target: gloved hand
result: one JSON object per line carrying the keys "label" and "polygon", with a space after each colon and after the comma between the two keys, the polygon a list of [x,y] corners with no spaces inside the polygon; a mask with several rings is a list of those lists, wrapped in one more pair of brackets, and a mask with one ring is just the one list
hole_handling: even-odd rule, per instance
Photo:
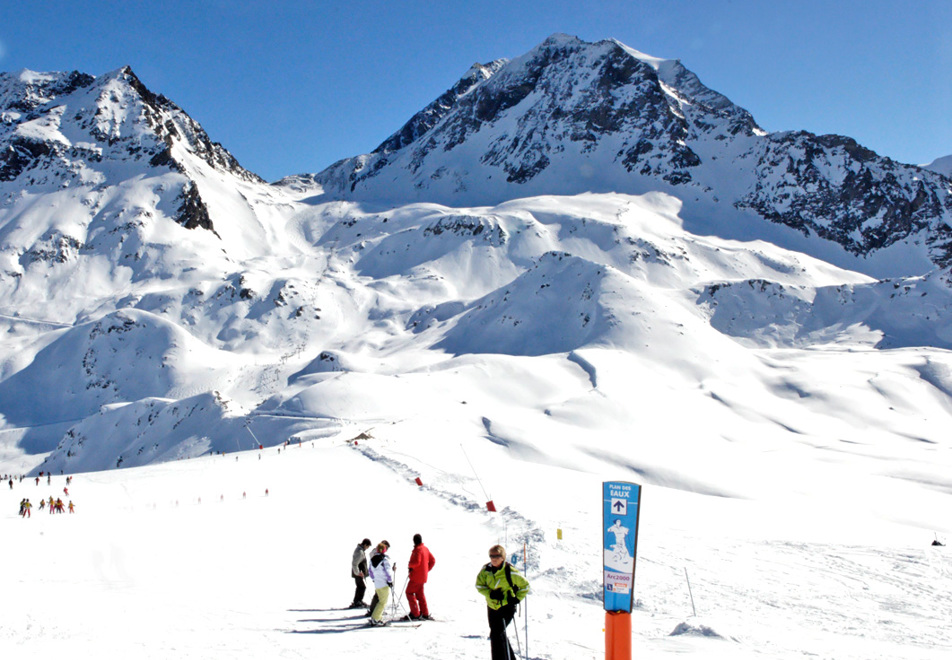
{"label": "gloved hand", "polygon": [[393,588],[393,584],[392,582],[388,582],[387,584],[391,589]]}
{"label": "gloved hand", "polygon": [[515,604],[519,602],[519,600],[517,596],[515,591],[512,591],[508,597],[508,602],[511,604]]}
{"label": "gloved hand", "polygon": [[497,600],[502,600],[504,595],[503,591],[498,588],[491,590],[489,594],[492,599]]}

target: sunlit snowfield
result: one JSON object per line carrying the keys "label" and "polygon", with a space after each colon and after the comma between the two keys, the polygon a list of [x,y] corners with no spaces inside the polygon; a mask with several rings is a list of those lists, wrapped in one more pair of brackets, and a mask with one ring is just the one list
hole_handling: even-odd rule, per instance
{"label": "sunlit snowfield", "polygon": [[[491,544],[500,541],[522,561],[524,542],[529,555],[528,639],[520,616],[520,642],[533,658],[603,658],[600,569],[601,479],[614,478],[573,467],[571,453],[554,445],[544,460],[499,461],[509,448],[465,437],[423,442],[444,429],[405,423],[370,430],[370,439],[349,442],[360,430],[346,427],[327,439],[140,468],[77,475],[69,489],[78,512],[54,516],[34,508],[31,520],[15,516],[18,500],[62,495],[65,477],[17,482],[0,490],[0,561],[4,567],[1,646],[4,657],[257,658],[369,657],[488,658],[485,606],[472,584]],[[945,658],[952,648],[952,560],[946,547],[931,547],[932,536],[914,525],[883,520],[904,507],[886,508],[886,517],[864,506],[865,499],[886,506],[859,481],[839,479],[845,499],[784,495],[766,488],[758,499],[696,494],[658,486],[644,488],[633,627],[635,657],[712,657]],[[415,532],[419,532],[438,560],[426,590],[435,621],[416,628],[365,629],[361,612],[341,609],[351,601],[350,554],[361,537],[391,540],[399,592]],[[760,481],[747,469],[730,477],[740,491]],[[500,511],[494,515],[483,507],[487,491]],[[426,444],[427,449],[415,458],[408,453]]]}
{"label": "sunlit snowfield", "polygon": [[[952,275],[945,262],[948,215],[940,209],[911,226],[919,192],[947,199],[947,179],[896,163],[853,159],[849,140],[760,134],[745,111],[704,87],[676,62],[641,56],[610,41],[587,45],[557,34],[534,53],[556,69],[536,87],[522,57],[499,79],[558,113],[539,114],[520,104],[455,150],[427,147],[430,169],[418,171],[413,149],[392,161],[412,168],[386,173],[358,157],[370,190],[355,189],[349,175],[292,177],[270,186],[241,168],[179,108],[150,92],[127,67],[74,86],[65,74],[20,73],[9,97],[46,90],[37,114],[5,111],[0,135],[18,156],[0,192],[0,472],[54,471],[50,484],[29,478],[0,488],[0,658],[487,658],[486,608],[472,585],[491,544],[506,544],[532,583],[519,643],[533,660],[599,658],[603,654],[601,594],[602,480],[633,480],[644,485],[633,630],[636,657],[947,658],[952,648],[952,568],[948,548],[930,545],[952,535]],[[363,629],[360,613],[342,609],[351,601],[350,554],[362,538],[391,541],[400,592],[413,533],[421,533],[438,560],[427,589],[435,621],[416,628]],[[823,180],[835,185],[859,173],[912,194],[839,236],[770,222],[748,204],[808,205],[819,223],[857,209],[795,198]],[[641,144],[645,126],[606,134],[601,147],[557,137],[571,134],[555,83],[584,111],[638,120],[628,109],[652,98],[673,129]],[[77,513],[17,518],[17,502],[61,495],[67,474]],[[905,218],[895,240],[876,250],[847,241],[886,229],[889,214]],[[504,138],[519,155],[477,175],[490,141]],[[504,173],[523,169],[549,148],[554,163],[516,189]],[[618,161],[621,147],[646,155],[651,173],[634,177]],[[687,128],[704,167],[678,165]],[[597,76],[558,64],[607,62],[599,53],[618,58]],[[645,74],[621,89],[613,72],[636,69]],[[691,185],[660,183],[688,169]],[[585,85],[607,104],[589,109]],[[459,135],[476,128],[462,108]],[[843,192],[852,204],[865,194],[863,186]],[[802,181],[788,169],[793,160],[805,167]]]}

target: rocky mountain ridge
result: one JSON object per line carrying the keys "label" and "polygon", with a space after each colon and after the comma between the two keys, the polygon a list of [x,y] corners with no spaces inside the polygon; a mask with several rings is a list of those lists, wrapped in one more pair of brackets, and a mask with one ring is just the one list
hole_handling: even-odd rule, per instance
{"label": "rocky mountain ridge", "polygon": [[846,136],[819,136],[803,131],[766,134],[747,111],[706,86],[678,61],[652,58],[611,40],[589,43],[564,35],[555,35],[522,57],[483,68],[480,81],[469,74],[438,100],[439,114],[428,107],[370,154],[343,160],[312,177],[330,199],[432,201],[448,204],[489,204],[530,195],[612,191],[639,194],[655,188],[698,204],[695,215],[753,212],[758,217],[837,244],[852,255],[866,257],[898,243],[924,243],[927,258],[938,268],[952,263],[952,183],[933,172],[878,156]]}
{"label": "rocky mountain ridge", "polygon": [[[143,162],[181,172],[188,169],[188,161],[173,153],[173,147],[179,146],[212,167],[250,181],[262,181],[258,176],[243,169],[221,145],[211,141],[204,129],[165,96],[151,92],[127,66],[98,78],[74,71],[70,73],[38,73],[24,70],[16,74],[0,74],[0,109],[5,147],[0,165],[0,181],[12,182],[26,175],[19,183],[31,186],[51,181],[50,176],[78,169],[76,162],[84,157],[95,162],[110,159]],[[43,176],[40,171],[53,169],[51,174]]]}

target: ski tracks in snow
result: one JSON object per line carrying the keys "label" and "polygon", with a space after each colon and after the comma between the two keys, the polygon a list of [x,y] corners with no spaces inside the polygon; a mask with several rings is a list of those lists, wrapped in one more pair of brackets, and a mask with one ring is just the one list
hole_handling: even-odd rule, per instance
{"label": "ski tracks in snow", "polygon": [[[351,445],[367,458],[387,468],[410,482],[422,477],[421,473],[407,464],[379,452],[366,445]],[[538,524],[509,507],[505,507],[502,511],[497,512],[505,519],[508,528],[514,530],[513,536],[520,538],[526,537],[530,540],[542,540],[543,532]],[[488,514],[484,505],[465,495],[425,484],[417,486],[424,493],[439,498],[453,506],[462,508],[470,512]]]}
{"label": "ski tracks in snow", "polygon": [[[833,648],[843,649],[843,658],[858,658],[857,649],[864,648],[874,655],[864,657],[910,657],[909,652],[922,653],[913,657],[936,658],[952,648],[952,580],[952,559],[944,548],[908,549],[793,542],[765,541],[753,549],[743,544],[722,544],[715,553],[700,554],[691,548],[707,547],[700,541],[670,539],[666,548],[650,548],[639,560],[639,582],[635,611],[649,616],[636,623],[649,644],[664,645],[663,639],[688,635],[720,638],[738,650],[770,649],[775,657],[823,654]],[[689,572],[698,615],[693,616],[685,579],[685,566]],[[922,621],[931,619],[933,626],[923,626]]]}

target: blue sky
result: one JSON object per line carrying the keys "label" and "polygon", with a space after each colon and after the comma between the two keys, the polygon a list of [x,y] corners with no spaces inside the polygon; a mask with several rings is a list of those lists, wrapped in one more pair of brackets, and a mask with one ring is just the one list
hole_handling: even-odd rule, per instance
{"label": "blue sky", "polygon": [[96,76],[129,64],[151,90],[165,95],[182,107],[246,166],[270,181],[292,173],[319,171],[336,160],[372,150],[416,112],[449,87],[474,63],[519,56],[558,31],[592,41],[611,37],[653,56],[679,59],[706,84],[749,110],[761,126],[770,131],[796,129],[848,135],[879,153],[904,162],[923,163],[952,153],[952,0],[832,0],[777,3],[766,0],[526,1],[411,2],[360,0],[347,2],[209,1],[4,1],[0,29],[0,70],[79,70]]}

